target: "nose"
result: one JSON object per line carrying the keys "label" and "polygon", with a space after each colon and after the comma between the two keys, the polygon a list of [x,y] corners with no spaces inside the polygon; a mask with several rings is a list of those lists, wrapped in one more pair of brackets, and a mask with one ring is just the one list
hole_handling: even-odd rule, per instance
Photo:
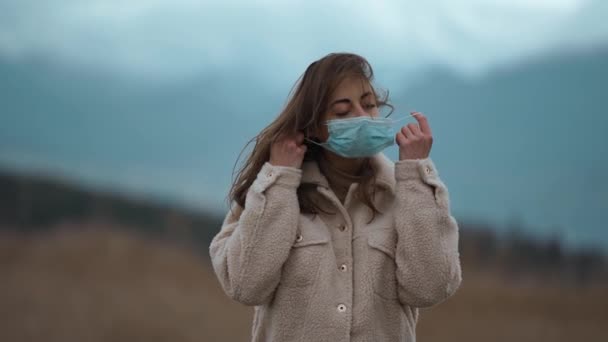
{"label": "nose", "polygon": [[361,103],[355,103],[353,107],[351,112],[354,117],[369,116],[371,116],[371,113],[366,112]]}

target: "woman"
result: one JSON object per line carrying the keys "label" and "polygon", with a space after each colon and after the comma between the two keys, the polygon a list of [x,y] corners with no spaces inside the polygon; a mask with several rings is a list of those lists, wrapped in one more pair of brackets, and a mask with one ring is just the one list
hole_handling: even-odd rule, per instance
{"label": "woman", "polygon": [[[462,283],[458,249],[458,225],[450,213],[447,189],[441,181],[429,156],[432,143],[431,127],[422,113],[412,113],[417,122],[404,125],[396,134],[391,130],[396,121],[379,117],[379,108],[388,105],[386,96],[382,97],[372,86],[373,70],[365,59],[353,54],[331,54],[309,65],[280,115],[256,137],[254,148],[238,174],[230,192],[232,207],[210,248],[213,267],[225,292],[236,301],[255,307],[252,341],[414,341],[419,308],[438,304],[452,295]],[[399,146],[399,161],[394,163],[379,152],[396,141]]]}

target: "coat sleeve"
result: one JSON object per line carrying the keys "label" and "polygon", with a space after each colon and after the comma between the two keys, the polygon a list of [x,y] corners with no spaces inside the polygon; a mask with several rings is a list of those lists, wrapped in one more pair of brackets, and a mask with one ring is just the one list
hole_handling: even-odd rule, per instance
{"label": "coat sleeve", "polygon": [[248,191],[244,208],[234,204],[224,220],[221,230],[210,243],[210,256],[214,270],[223,289],[229,297],[246,305],[260,305],[269,301],[280,280],[282,267],[296,238],[299,213],[297,190],[301,180],[301,170],[297,168],[274,166],[267,162],[261,169]]}
{"label": "coat sleeve", "polygon": [[460,259],[458,249],[458,224],[450,212],[448,191],[440,179],[431,158],[415,160],[405,160],[395,163],[396,192],[395,224],[398,238],[396,251],[397,277],[399,288],[399,298],[402,303],[415,307],[429,307],[440,303],[456,292],[462,282]]}

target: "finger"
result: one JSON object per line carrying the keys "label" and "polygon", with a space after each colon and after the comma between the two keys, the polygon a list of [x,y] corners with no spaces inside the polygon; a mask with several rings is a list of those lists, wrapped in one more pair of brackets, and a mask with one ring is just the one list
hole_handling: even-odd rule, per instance
{"label": "finger", "polygon": [[396,135],[396,141],[399,146],[400,146],[404,145],[407,141],[406,137],[404,136],[402,132],[398,132]]}
{"label": "finger", "polygon": [[427,119],[422,113],[418,112],[413,112],[412,114],[414,117],[418,122],[420,126],[421,132],[428,135],[432,135],[431,129]]}
{"label": "finger", "polygon": [[413,132],[410,130],[408,126],[403,126],[401,130],[401,131],[406,138],[409,139],[413,138],[414,136]]}
{"label": "finger", "polygon": [[422,133],[418,124],[410,123],[407,126],[413,134],[417,136],[422,137],[423,134]]}
{"label": "finger", "polygon": [[277,143],[281,143],[285,141],[287,137],[285,133],[278,133],[274,138],[273,142],[279,144]]}

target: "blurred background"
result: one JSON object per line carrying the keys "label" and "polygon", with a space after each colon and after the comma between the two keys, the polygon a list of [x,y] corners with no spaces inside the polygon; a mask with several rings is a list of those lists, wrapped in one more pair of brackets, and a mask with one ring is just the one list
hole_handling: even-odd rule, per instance
{"label": "blurred background", "polygon": [[[457,294],[439,306],[423,310],[417,329],[420,341],[467,341],[608,340],[608,133],[608,2],[599,0],[321,1],[67,0],[0,0],[0,313],[0,341],[248,341],[253,310],[230,301],[222,292],[209,265],[208,244],[221,226],[235,162],[244,145],[278,115],[297,79],[311,62],[331,52],[354,52],[367,58],[376,71],[376,86],[388,90],[398,118],[416,109],[427,114],[435,135],[432,157],[450,191],[453,212],[460,224],[463,283]],[[396,161],[396,146],[384,152]]]}

